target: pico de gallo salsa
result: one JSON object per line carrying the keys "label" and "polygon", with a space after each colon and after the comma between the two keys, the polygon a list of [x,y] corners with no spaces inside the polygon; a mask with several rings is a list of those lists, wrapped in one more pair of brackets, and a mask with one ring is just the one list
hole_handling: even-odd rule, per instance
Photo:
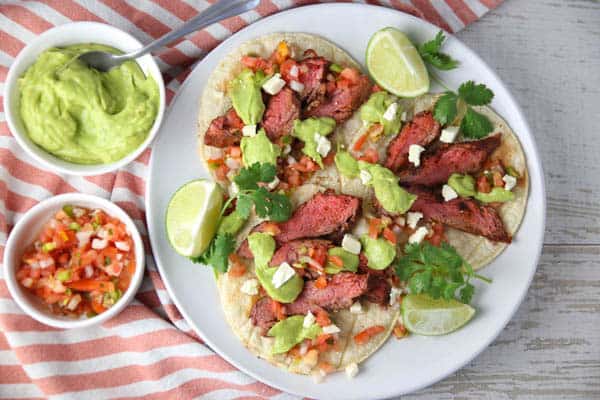
{"label": "pico de gallo salsa", "polygon": [[77,318],[83,316],[92,317],[105,311],[114,305],[122,296],[129,286],[136,268],[135,245],[123,222],[98,209],[94,210],[66,204],[44,227],[36,241],[29,246],[22,257],[16,276],[20,284],[47,304],[53,313]]}

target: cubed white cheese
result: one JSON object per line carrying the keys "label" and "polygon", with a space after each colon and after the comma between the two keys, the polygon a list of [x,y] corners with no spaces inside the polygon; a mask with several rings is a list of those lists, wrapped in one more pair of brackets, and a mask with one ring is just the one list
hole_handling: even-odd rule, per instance
{"label": "cubed white cheese", "polygon": [[342,248],[347,251],[353,254],[357,255],[360,253],[361,249],[361,244],[360,242],[354,235],[350,234],[345,234],[342,241]]}
{"label": "cubed white cheese", "polygon": [[93,233],[92,231],[80,231],[75,234],[78,242],[78,246],[80,247],[84,247],[88,244],[91,237]]}
{"label": "cubed white cheese", "polygon": [[386,120],[389,121],[393,121],[396,116],[398,108],[398,103],[396,102],[392,102],[388,107],[384,113],[382,117]]}
{"label": "cubed white cheese", "polygon": [[357,238],[369,232],[369,225],[366,219],[364,218],[360,218],[355,224],[353,229],[352,230],[352,234]]}
{"label": "cubed white cheese", "polygon": [[317,133],[315,133],[315,139],[317,143],[317,146],[316,150],[322,157],[326,157],[330,151],[332,146],[331,147],[331,142],[324,136],[321,135]]}
{"label": "cubed white cheese", "polygon": [[423,240],[427,235],[429,231],[426,227],[420,227],[409,237],[408,242],[412,244],[418,244],[422,242]]}
{"label": "cubed white cheese", "polygon": [[423,216],[424,215],[420,212],[408,212],[406,215],[406,222],[408,226],[412,229],[415,229],[419,221]]}
{"label": "cubed white cheese", "polygon": [[293,80],[291,81],[290,82],[290,88],[295,91],[299,93],[302,93],[304,89],[304,85],[297,81]]}
{"label": "cubed white cheese", "polygon": [[401,216],[399,216],[395,218],[394,221],[398,226],[403,227],[406,225],[406,221],[405,217]]}
{"label": "cubed white cheese", "polygon": [[333,334],[338,333],[341,331],[335,324],[331,324],[322,328],[322,333],[325,334]]}
{"label": "cubed white cheese", "polygon": [[256,125],[247,125],[242,128],[242,132],[243,136],[250,137],[255,136],[256,134]]}
{"label": "cubed white cheese", "polygon": [[292,165],[298,162],[297,161],[293,156],[289,156],[288,155],[287,160],[288,165]]}
{"label": "cubed white cheese", "polygon": [[273,190],[279,185],[280,181],[278,177],[276,175],[273,180],[267,184],[267,188],[270,190]]}
{"label": "cubed white cheese", "polygon": [[444,184],[442,188],[442,195],[445,201],[449,201],[457,198],[458,196],[457,192],[450,186],[448,184]]}
{"label": "cubed white cheese", "polygon": [[350,312],[354,314],[359,314],[363,311],[361,303],[358,301],[354,302],[350,308]]}
{"label": "cubed white cheese", "polygon": [[397,303],[398,298],[403,292],[403,290],[392,286],[391,289],[390,294],[390,298],[389,305],[392,306]]}
{"label": "cubed white cheese", "polygon": [[517,183],[517,179],[514,177],[510,175],[506,174],[502,178],[505,183],[504,187],[505,189],[510,191],[515,187]]}
{"label": "cubed white cheese", "polygon": [[409,110],[405,110],[407,111],[403,111],[401,115],[401,121],[406,122],[412,120],[413,116],[413,112]]}
{"label": "cubed white cheese", "polygon": [[102,240],[96,238],[92,240],[91,248],[97,250],[101,250],[107,247],[108,243],[108,240],[106,239]]}
{"label": "cubed white cheese", "polygon": [[287,262],[283,262],[278,268],[273,275],[272,282],[275,288],[279,288],[289,280],[295,275],[295,271]]}
{"label": "cubed white cheese", "polygon": [[130,250],[130,247],[128,243],[124,241],[118,241],[114,243],[116,248],[122,251],[127,252]]}
{"label": "cubed white cheese", "polygon": [[289,73],[291,77],[297,78],[299,74],[299,70],[297,65],[293,65],[290,69]]}
{"label": "cubed white cheese", "polygon": [[350,363],[345,369],[345,373],[347,377],[347,378],[351,379],[355,377],[358,374],[359,370],[358,365],[355,363]]}
{"label": "cubed white cheese", "polygon": [[440,140],[441,142],[448,143],[453,143],[455,140],[457,136],[459,130],[459,126],[450,126],[445,128],[441,131]]}
{"label": "cubed white cheese", "polygon": [[303,326],[304,328],[308,328],[310,327],[315,323],[316,319],[314,315],[310,310],[306,315],[303,322]]}
{"label": "cubed white cheese", "polygon": [[365,170],[361,170],[359,174],[360,179],[362,183],[366,185],[367,184],[371,181],[372,177],[370,173],[369,172]]}
{"label": "cubed white cheese", "polygon": [[416,144],[412,144],[409,148],[409,152],[408,159],[410,163],[411,163],[416,167],[420,166],[420,157],[421,153],[425,150],[425,148],[421,146]]}
{"label": "cubed white cheese", "polygon": [[278,93],[282,90],[286,83],[285,80],[282,79],[280,74],[276,73],[268,80],[262,85],[262,89],[267,93],[271,95],[274,95]]}
{"label": "cubed white cheese", "polygon": [[258,283],[257,279],[247,279],[242,285],[240,289],[241,292],[251,296],[257,295],[258,293]]}

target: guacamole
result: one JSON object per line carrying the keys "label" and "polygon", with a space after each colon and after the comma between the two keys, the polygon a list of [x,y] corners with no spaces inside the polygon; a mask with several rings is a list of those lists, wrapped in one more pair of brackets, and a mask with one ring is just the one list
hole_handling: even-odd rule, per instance
{"label": "guacamole", "polygon": [[478,200],[484,203],[495,202],[503,202],[512,201],[514,198],[514,193],[510,191],[500,187],[495,187],[488,193],[477,192],[474,197]]}
{"label": "guacamole", "polygon": [[374,239],[365,234],[360,239],[364,249],[364,253],[368,260],[368,267],[375,270],[382,270],[389,266],[396,256],[396,247],[386,240],[381,238]]}
{"label": "guacamole", "polygon": [[358,178],[360,171],[358,165],[358,161],[351,156],[347,151],[338,151],[335,156],[334,160],[337,168],[342,175],[350,179]]}
{"label": "guacamole", "polygon": [[244,69],[238,76],[229,82],[228,89],[228,95],[236,112],[243,121],[245,125],[254,125],[261,121],[265,110],[265,106],[262,98],[261,87],[267,78],[262,71],[253,72],[249,69]]}
{"label": "guacamole", "polygon": [[304,281],[297,273],[279,288],[275,287],[272,282],[273,277],[278,267],[269,267],[268,265],[275,251],[275,241],[271,235],[264,233],[253,233],[248,238],[248,243],[251,251],[254,257],[255,265],[255,273],[262,286],[271,298],[282,303],[290,303],[295,300],[303,289]]}
{"label": "guacamole", "polygon": [[329,274],[335,274],[344,271],[357,272],[358,267],[359,263],[359,256],[355,254],[351,253],[347,251],[341,247],[333,247],[328,250],[328,255],[338,257],[342,260],[343,265],[341,266],[335,264],[330,261],[328,261],[325,268],[325,272]]}
{"label": "guacamole", "polygon": [[383,208],[387,211],[393,213],[398,213],[402,214],[407,212],[415,201],[417,196],[408,192],[398,184],[398,177],[390,170],[378,164],[373,164],[362,161],[358,161],[359,170],[365,170],[371,175],[372,179],[368,184],[374,188],[375,196]]}
{"label": "guacamole", "polygon": [[[399,109],[397,99],[393,96],[384,91],[379,91],[372,94],[368,100],[360,109],[360,115],[362,120],[369,123],[379,123],[383,125],[384,129],[384,133],[386,136],[399,132],[402,123],[401,118],[402,110]],[[396,103],[396,111],[388,120],[388,115],[384,115],[388,109],[393,103]]]}
{"label": "guacamole", "polygon": [[315,323],[311,324],[308,328],[303,326],[305,316],[301,315],[294,315],[278,322],[268,331],[268,335],[275,338],[274,344],[272,350],[272,354],[278,354],[285,353],[297,344],[306,339],[314,339],[322,332],[322,328]]}
{"label": "guacamole", "polygon": [[35,63],[29,67],[19,81],[20,100],[19,109],[21,120],[30,139],[41,148],[57,157],[69,162],[80,164],[104,164],[117,161],[133,151],[146,139],[156,118],[159,106],[159,91],[157,83],[150,76],[146,77],[136,62],[130,61],[107,72],[98,72],[75,58],[79,54],[93,50],[100,50],[118,53],[115,48],[94,44],[82,44],[58,48],[52,48],[41,53]]}
{"label": "guacamole", "polygon": [[472,176],[468,175],[462,175],[457,173],[453,173],[448,180],[448,185],[461,197],[470,197],[475,196],[476,192],[475,187],[475,180]]}
{"label": "guacamole", "polygon": [[314,161],[323,169],[322,155],[317,150],[318,143],[314,135],[327,136],[335,129],[336,123],[334,119],[329,117],[312,117],[301,121],[297,119],[294,122],[292,135],[304,142],[303,153],[310,157]]}
{"label": "guacamole", "polygon": [[276,165],[277,159],[281,152],[281,149],[276,145],[272,143],[266,135],[265,131],[261,128],[255,136],[247,137],[243,137],[241,141],[241,147],[243,163],[246,166],[250,166],[256,163],[266,163]]}

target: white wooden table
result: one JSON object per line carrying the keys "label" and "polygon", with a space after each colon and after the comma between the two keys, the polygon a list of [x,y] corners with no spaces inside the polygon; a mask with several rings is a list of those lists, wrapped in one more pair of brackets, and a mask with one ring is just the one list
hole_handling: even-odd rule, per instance
{"label": "white wooden table", "polygon": [[457,35],[494,68],[515,96],[525,112],[541,153],[544,164],[548,205],[544,251],[535,278],[526,298],[516,315],[492,345],[467,366],[443,381],[423,391],[403,398],[412,399],[600,399],[600,2],[593,0],[506,0],[503,4]]}

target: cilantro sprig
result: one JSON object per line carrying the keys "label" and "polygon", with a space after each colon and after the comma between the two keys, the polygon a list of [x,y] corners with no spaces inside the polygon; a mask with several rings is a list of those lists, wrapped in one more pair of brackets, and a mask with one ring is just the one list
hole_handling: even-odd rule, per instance
{"label": "cilantro sprig", "polygon": [[463,135],[468,138],[477,139],[483,138],[493,130],[493,125],[486,116],[474,110],[471,106],[480,106],[489,104],[492,100],[494,96],[493,92],[483,84],[477,84],[472,81],[467,81],[460,86],[457,93],[450,91],[445,92],[438,100],[434,107],[434,117],[440,124],[445,125],[450,123],[456,118],[458,111],[459,103],[466,104],[466,112],[462,120],[460,129]]}
{"label": "cilantro sprig", "polygon": [[440,30],[435,37],[435,38],[418,46],[418,51],[424,61],[436,68],[442,70],[450,70],[455,68],[458,66],[459,62],[447,54],[440,51],[445,38],[443,31]]}
{"label": "cilantro sprig", "polygon": [[[259,184],[266,184],[272,182],[276,175],[276,168],[274,164],[256,163],[248,167],[241,169],[239,173],[233,180],[238,189],[237,193],[226,201],[222,208],[218,222],[220,226],[224,213],[236,199],[236,212],[244,221],[248,218],[253,206],[258,216],[262,218],[266,218],[273,221],[280,222],[287,220],[291,214],[291,204],[287,196],[283,194],[269,192],[265,187]],[[221,228],[205,252],[198,257],[190,258],[194,262],[212,266],[217,271],[223,273],[228,270],[228,258],[235,248],[234,232],[224,232]]]}
{"label": "cilantro sprig", "polygon": [[427,241],[420,244],[408,244],[405,249],[405,255],[399,258],[395,266],[396,273],[402,280],[407,282],[411,293],[415,294],[424,293],[435,299],[442,298],[449,300],[456,298],[466,304],[470,303],[475,289],[469,280],[476,278],[491,284],[491,280],[475,273],[471,265],[467,262],[457,253],[456,249],[447,243],[442,243],[440,247],[434,246]]}

